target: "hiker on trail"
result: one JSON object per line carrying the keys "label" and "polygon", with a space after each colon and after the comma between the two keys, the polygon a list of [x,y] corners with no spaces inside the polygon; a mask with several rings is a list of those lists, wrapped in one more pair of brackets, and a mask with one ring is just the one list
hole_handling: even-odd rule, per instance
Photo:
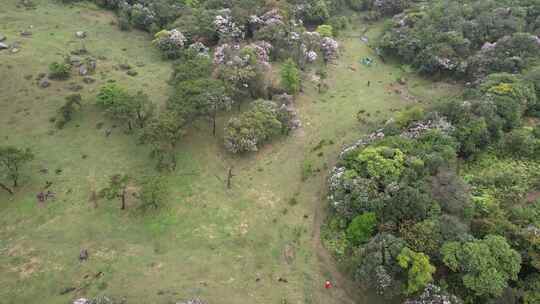
{"label": "hiker on trail", "polygon": [[328,280],[326,280],[324,285],[325,289],[329,289],[332,288],[332,283]]}
{"label": "hiker on trail", "polygon": [[37,197],[38,201],[38,202],[43,203],[45,200],[46,199],[44,194],[43,192],[39,192],[36,197]]}

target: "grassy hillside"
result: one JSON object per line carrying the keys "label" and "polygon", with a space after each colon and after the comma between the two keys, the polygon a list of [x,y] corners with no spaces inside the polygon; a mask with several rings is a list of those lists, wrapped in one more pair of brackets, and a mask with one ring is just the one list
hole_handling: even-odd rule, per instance
{"label": "grassy hillside", "polygon": [[[356,122],[355,113],[364,108],[373,118],[391,115],[390,109],[401,108],[417,99],[428,101],[433,97],[452,92],[452,86],[430,83],[408,74],[408,85],[396,85],[396,79],[403,74],[398,67],[378,63],[368,69],[358,61],[365,56],[374,56],[369,48],[357,38],[343,38],[344,53],[330,73],[330,91],[319,95],[308,74],[304,94],[297,100],[303,127],[287,138],[274,141],[256,154],[234,157],[223,151],[221,133],[213,138],[207,125],[202,124],[191,130],[178,149],[179,169],[166,177],[171,193],[167,205],[158,211],[144,214],[133,208],[121,212],[118,202],[101,200],[97,209],[89,202],[90,190],[102,188],[112,174],[125,173],[137,177],[154,171],[154,162],[149,159],[148,150],[108,120],[93,106],[96,88],[112,79],[133,91],[142,89],[159,105],[168,96],[169,63],[163,61],[150,44],[151,37],[144,33],[118,31],[113,14],[85,5],[63,6],[47,0],[36,1],[37,9],[16,8],[17,0],[6,0],[0,15],[0,32],[8,36],[8,42],[21,41],[19,53],[0,51],[0,137],[4,143],[33,148],[36,158],[24,173],[23,184],[14,197],[0,191],[0,297],[4,303],[64,303],[76,297],[103,294],[126,299],[127,303],[163,303],[198,296],[212,303],[285,303],[345,303],[351,301],[345,282],[339,282],[337,288],[325,290],[322,283],[327,279],[340,281],[318,241],[319,222],[323,215],[324,193],[320,193],[327,172],[341,146],[359,136],[366,127]],[[66,81],[52,81],[50,88],[38,88],[35,77],[68,52],[81,47],[81,41],[74,36],[78,30],[88,31],[85,46],[98,60],[95,84],[86,85],[78,75]],[[65,129],[56,132],[49,120],[71,91],[67,88],[71,82],[83,85],[84,108]],[[38,207],[36,195],[49,180],[57,198],[42,207]],[[227,191],[225,184],[227,168],[234,167],[233,188]],[[134,77],[129,76],[117,66],[128,62],[139,74]],[[88,248],[89,261],[79,263],[78,256],[80,248]],[[359,298],[357,303],[367,303],[366,298],[350,287]],[[20,37],[20,30],[31,30],[32,37]],[[63,290],[71,287],[76,290],[61,296]],[[106,138],[104,129],[112,128],[112,135]],[[322,139],[329,143],[317,149]],[[220,117],[220,127],[227,117]]]}

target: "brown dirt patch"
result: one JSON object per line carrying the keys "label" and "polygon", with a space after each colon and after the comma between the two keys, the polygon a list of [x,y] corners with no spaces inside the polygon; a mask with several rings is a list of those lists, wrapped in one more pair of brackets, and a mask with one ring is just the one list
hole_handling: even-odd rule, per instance
{"label": "brown dirt patch", "polygon": [[526,201],[529,203],[533,203],[539,200],[540,198],[540,191],[535,191],[533,192],[529,192],[526,197]]}

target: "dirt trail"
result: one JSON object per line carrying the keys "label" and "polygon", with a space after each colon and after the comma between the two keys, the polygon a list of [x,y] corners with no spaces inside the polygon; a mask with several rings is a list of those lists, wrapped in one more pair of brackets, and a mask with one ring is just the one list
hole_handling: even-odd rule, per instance
{"label": "dirt trail", "polygon": [[[342,303],[362,303],[365,301],[360,301],[359,297],[358,288],[338,270],[335,260],[329,252],[323,245],[321,241],[320,229],[325,217],[325,199],[321,191],[312,197],[315,202],[312,238],[313,247],[316,253],[322,270],[327,272],[330,274],[333,281],[334,288],[340,289],[342,292],[341,299],[342,297]],[[321,189],[326,186],[323,178],[321,178]]]}

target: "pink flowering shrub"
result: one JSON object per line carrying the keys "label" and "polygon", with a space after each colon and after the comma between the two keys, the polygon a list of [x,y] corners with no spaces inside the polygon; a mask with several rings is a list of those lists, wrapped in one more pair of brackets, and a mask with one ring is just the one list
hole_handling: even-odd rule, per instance
{"label": "pink flowering shrub", "polygon": [[187,39],[185,37],[181,32],[176,29],[169,30],[163,30],[155,34],[155,38],[153,41],[154,45],[163,53],[165,57],[171,59],[178,58],[183,50]]}

